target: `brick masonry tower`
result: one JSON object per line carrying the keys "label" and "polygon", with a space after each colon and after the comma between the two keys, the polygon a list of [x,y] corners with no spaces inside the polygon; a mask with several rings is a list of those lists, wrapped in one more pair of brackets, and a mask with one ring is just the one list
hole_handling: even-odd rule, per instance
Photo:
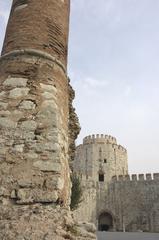
{"label": "brick masonry tower", "polygon": [[70,0],[13,0],[11,11],[0,61],[0,173],[0,239],[8,240],[12,239],[28,239],[32,240],[37,239],[56,239],[57,230],[55,222],[62,221],[57,224],[62,225],[64,220],[61,216],[65,214],[70,200],[70,181],[68,160],[69,136],[69,86],[67,74],[67,60],[69,17]]}

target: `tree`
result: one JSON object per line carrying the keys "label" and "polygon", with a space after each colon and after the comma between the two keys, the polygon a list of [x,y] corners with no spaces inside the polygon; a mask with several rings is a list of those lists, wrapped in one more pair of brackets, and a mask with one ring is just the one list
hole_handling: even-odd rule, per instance
{"label": "tree", "polygon": [[71,203],[70,206],[71,210],[73,210],[77,209],[79,205],[82,200],[82,189],[80,179],[76,174],[72,174],[71,176],[72,186]]}

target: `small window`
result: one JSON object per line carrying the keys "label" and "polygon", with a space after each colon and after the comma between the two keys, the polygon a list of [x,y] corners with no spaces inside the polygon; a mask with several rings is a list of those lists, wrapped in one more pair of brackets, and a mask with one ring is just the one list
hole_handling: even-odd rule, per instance
{"label": "small window", "polygon": [[99,182],[104,182],[104,174],[99,174]]}
{"label": "small window", "polygon": [[104,163],[107,163],[107,159],[104,159]]}

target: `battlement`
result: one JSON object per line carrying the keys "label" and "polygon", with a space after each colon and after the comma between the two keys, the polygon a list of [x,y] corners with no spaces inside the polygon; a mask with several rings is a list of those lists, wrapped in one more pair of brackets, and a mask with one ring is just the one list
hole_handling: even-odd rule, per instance
{"label": "battlement", "polygon": [[[95,134],[97,135],[92,135],[86,136],[83,140],[83,144],[91,144],[96,143],[111,144],[113,149],[116,150],[118,150],[122,152],[127,152],[127,150],[122,146],[117,144],[117,142],[116,138],[109,135],[99,134]],[[81,146],[80,144],[79,146]]]}
{"label": "battlement", "polygon": [[147,173],[145,174],[139,174],[125,175],[113,176],[112,178],[112,182],[131,181],[140,181],[138,182],[143,181],[159,181],[159,173],[155,173],[151,174],[152,173]]}
{"label": "battlement", "polygon": [[83,145],[81,144],[76,147],[77,150],[82,149]]}
{"label": "battlement", "polygon": [[116,144],[114,144],[111,146],[115,149],[113,150],[119,150],[123,152],[127,152],[126,148],[123,147],[123,146]]}
{"label": "battlement", "polygon": [[83,144],[88,144],[101,142],[106,143],[117,144],[117,142],[116,138],[109,135],[99,134],[94,134],[96,135],[92,135],[86,136],[83,140]]}

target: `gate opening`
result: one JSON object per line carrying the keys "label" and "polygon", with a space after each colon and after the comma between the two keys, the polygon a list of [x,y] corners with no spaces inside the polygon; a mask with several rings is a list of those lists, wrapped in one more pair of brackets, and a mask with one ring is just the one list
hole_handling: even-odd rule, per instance
{"label": "gate opening", "polygon": [[113,217],[111,216],[112,215],[106,212],[105,214],[105,212],[103,213],[99,216],[98,223],[98,231],[113,231]]}

